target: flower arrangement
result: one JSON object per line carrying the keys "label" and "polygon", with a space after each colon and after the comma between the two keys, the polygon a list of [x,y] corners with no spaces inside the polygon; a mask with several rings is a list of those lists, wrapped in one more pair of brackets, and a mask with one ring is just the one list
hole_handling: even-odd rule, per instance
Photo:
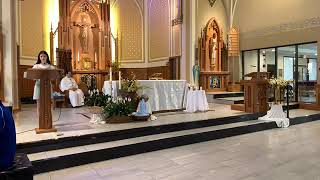
{"label": "flower arrangement", "polygon": [[135,111],[134,102],[130,99],[132,98],[127,98],[117,97],[117,98],[111,101],[105,106],[104,106],[102,111],[104,115],[106,118],[110,118],[116,116],[127,116],[131,114]]}
{"label": "flower arrangement", "polygon": [[138,90],[142,88],[138,83],[136,79],[135,75],[132,75],[131,77],[124,79],[121,81],[121,91],[127,92],[128,93],[132,93],[132,92],[136,93]]}
{"label": "flower arrangement", "polygon": [[121,63],[118,61],[114,61],[116,62],[112,62],[111,67],[112,65],[113,70],[116,72],[120,70]]}
{"label": "flower arrangement", "polygon": [[269,87],[274,90],[274,98],[275,102],[280,101],[281,101],[281,100],[283,96],[280,95],[282,94],[284,89],[291,83],[293,82],[291,81],[290,81],[278,78],[272,78],[268,80]]}
{"label": "flower arrangement", "polygon": [[287,87],[287,84],[288,86],[291,82],[292,84],[292,81],[288,81],[283,79],[277,78],[272,78],[268,80],[269,86],[274,89],[276,88],[281,89],[283,89]]}
{"label": "flower arrangement", "polygon": [[111,101],[111,97],[110,95],[106,95],[101,92],[100,93],[98,89],[95,89],[91,91],[89,89],[89,93],[90,95],[86,97],[85,98],[85,105],[90,106],[96,106],[100,107],[105,106]]}

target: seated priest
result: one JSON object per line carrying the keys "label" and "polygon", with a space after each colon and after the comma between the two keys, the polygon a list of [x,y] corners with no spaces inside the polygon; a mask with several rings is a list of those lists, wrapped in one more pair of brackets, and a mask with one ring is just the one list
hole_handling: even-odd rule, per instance
{"label": "seated priest", "polygon": [[60,84],[60,88],[62,92],[67,91],[68,91],[70,102],[73,107],[81,106],[84,105],[84,94],[81,89],[79,89],[77,84],[75,80],[72,77],[72,75],[70,71],[68,71],[66,76],[61,80]]}

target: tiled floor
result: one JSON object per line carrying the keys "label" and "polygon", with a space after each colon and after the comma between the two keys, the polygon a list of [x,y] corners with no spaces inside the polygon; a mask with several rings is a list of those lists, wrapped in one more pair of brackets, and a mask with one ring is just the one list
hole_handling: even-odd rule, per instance
{"label": "tiled floor", "polygon": [[204,179],[231,180],[290,180],[313,180],[320,179],[320,143],[319,139],[320,133],[320,121],[313,122],[282,129],[277,129],[238,136],[202,143],[148,153],[122,158],[56,171],[35,176],[35,180],[56,180],[60,179],[69,180],[73,179],[80,180],[90,179],[101,180],[113,179],[117,180],[126,179],[130,180],[137,179],[142,180],[163,179],[200,180]]}

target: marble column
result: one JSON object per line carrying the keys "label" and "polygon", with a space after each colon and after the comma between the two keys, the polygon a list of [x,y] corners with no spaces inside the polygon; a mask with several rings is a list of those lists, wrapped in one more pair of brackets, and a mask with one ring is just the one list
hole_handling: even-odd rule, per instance
{"label": "marble column", "polygon": [[18,67],[19,65],[17,55],[17,47],[16,20],[17,0],[1,0],[1,22],[3,38],[3,43],[4,77],[4,93],[5,101],[12,105],[14,110],[16,109],[20,109],[19,96],[18,91],[19,93],[18,84]]}

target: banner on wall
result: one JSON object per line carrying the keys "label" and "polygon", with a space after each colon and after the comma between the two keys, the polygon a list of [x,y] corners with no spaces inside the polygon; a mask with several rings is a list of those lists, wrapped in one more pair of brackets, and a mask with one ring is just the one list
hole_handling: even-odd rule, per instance
{"label": "banner on wall", "polygon": [[228,56],[239,56],[240,52],[239,47],[239,33],[237,29],[233,27],[232,27],[229,32],[228,35]]}

